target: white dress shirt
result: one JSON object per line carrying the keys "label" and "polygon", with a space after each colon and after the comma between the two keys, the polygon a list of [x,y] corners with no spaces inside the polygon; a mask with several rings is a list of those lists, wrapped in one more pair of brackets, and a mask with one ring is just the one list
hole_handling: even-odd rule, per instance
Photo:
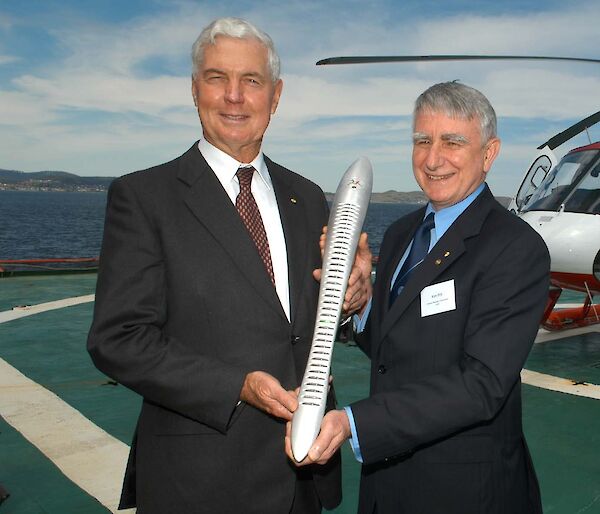
{"label": "white dress shirt", "polygon": [[274,274],[276,291],[286,316],[290,320],[289,282],[286,244],[279,211],[271,179],[261,150],[252,162],[248,163],[239,162],[204,139],[200,139],[198,146],[199,150],[215,174],[234,205],[240,189],[236,173],[239,167],[251,165],[258,171],[253,176],[251,190],[260,212],[263,222],[269,245]]}

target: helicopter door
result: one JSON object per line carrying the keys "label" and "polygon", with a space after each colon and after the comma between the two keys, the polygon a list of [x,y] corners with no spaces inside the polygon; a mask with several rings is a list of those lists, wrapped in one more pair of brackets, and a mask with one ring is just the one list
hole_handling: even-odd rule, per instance
{"label": "helicopter door", "polygon": [[540,150],[524,177],[516,195],[512,200],[508,209],[515,213],[519,213],[527,201],[538,188],[551,169],[557,164],[557,160],[551,149],[547,145]]}

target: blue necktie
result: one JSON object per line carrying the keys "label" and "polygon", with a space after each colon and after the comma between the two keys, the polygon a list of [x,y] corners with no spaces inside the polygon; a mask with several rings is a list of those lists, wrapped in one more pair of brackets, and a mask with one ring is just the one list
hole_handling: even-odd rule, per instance
{"label": "blue necktie", "polygon": [[434,214],[432,211],[423,221],[417,229],[414,236],[412,247],[399,272],[390,293],[389,304],[391,306],[406,284],[412,272],[424,259],[428,253],[430,241],[430,230],[435,227],[434,220]]}

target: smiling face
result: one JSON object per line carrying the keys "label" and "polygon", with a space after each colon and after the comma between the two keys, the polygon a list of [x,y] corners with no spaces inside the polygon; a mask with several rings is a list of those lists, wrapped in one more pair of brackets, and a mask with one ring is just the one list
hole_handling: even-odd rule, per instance
{"label": "smiling face", "polygon": [[263,136],[272,115],[276,110],[282,90],[282,80],[273,83],[270,73],[266,47],[256,39],[242,39],[223,36],[218,36],[214,45],[208,45],[204,50],[203,62],[192,82],[192,92],[202,125],[204,138],[216,147],[241,162],[247,163],[252,161],[259,152]]}
{"label": "smiling face", "polygon": [[456,204],[468,196],[483,182],[500,148],[500,139],[493,138],[483,144],[481,140],[481,132],[479,120],[475,118],[468,120],[457,118],[451,118],[441,112],[423,111],[416,115],[414,126],[412,163],[414,175],[419,185],[430,201],[435,211]]}

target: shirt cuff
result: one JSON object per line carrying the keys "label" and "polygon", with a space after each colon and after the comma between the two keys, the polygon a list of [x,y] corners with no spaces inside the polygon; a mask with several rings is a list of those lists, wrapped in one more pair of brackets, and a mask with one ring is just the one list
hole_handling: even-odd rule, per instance
{"label": "shirt cuff", "polygon": [[357,314],[353,315],[354,329],[356,333],[361,333],[364,329],[370,313],[372,301],[372,297],[365,308],[364,312],[362,316]]}
{"label": "shirt cuff", "polygon": [[354,454],[358,462],[363,463],[363,461],[359,443],[354,419],[352,411],[349,406],[345,406],[344,409],[348,417],[351,430],[351,437],[349,440],[351,446]]}

